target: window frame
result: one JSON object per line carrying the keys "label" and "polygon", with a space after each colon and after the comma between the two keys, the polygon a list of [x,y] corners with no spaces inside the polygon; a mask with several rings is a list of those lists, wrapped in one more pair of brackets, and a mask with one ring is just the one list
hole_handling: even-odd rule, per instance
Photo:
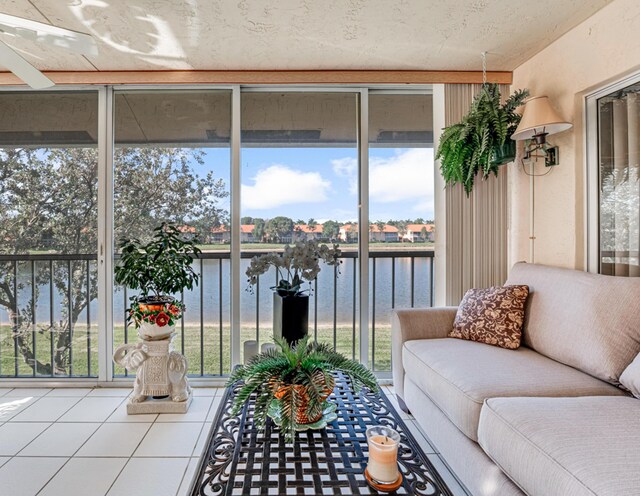
{"label": "window frame", "polygon": [[[412,94],[433,95],[434,150],[438,143],[440,117],[436,115],[441,104],[435,101],[442,96],[438,84],[368,85],[357,84],[349,85],[245,85],[203,84],[130,84],[108,85],[75,84],[55,86],[42,91],[52,92],[92,91],[98,93],[98,226],[96,251],[98,255],[98,313],[96,323],[98,330],[98,377],[49,380],[45,378],[24,378],[0,379],[0,383],[9,387],[27,384],[52,387],[77,385],[83,387],[102,385],[129,387],[133,378],[113,377],[113,263],[115,251],[113,227],[113,213],[114,174],[113,167],[115,111],[114,93],[118,91],[231,90],[231,137],[230,182],[231,204],[230,212],[231,236],[230,250],[231,270],[230,278],[231,358],[233,364],[240,362],[240,295],[243,290],[240,261],[241,221],[240,197],[241,183],[241,95],[245,92],[340,92],[357,94],[358,129],[358,198],[359,238],[358,257],[359,311],[358,322],[360,362],[368,366],[369,359],[369,169],[369,129],[368,98],[370,94]],[[227,382],[225,377],[212,376],[201,378],[189,378],[193,386],[219,386]],[[31,88],[23,86],[4,86],[0,92],[34,92]],[[390,380],[391,372],[377,373],[382,380]],[[438,166],[434,164],[435,185],[438,189]],[[436,286],[436,300],[440,289]],[[436,219],[444,212],[437,212]]]}

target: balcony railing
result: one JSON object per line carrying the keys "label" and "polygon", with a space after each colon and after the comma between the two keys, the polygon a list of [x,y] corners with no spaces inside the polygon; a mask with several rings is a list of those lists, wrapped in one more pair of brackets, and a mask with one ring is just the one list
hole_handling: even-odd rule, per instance
{"label": "balcony railing", "polygon": [[[98,377],[97,324],[92,320],[97,313],[97,268],[95,255],[37,255],[0,255],[0,377],[40,377],[45,378]],[[230,252],[205,252],[194,264],[202,279],[197,288],[180,296],[187,306],[187,311],[177,328],[175,345],[189,360],[190,375],[198,377],[223,376],[230,372],[231,362],[230,286]],[[370,252],[369,341],[369,361],[375,371],[390,371],[390,312],[395,307],[433,306],[433,282],[434,252],[430,250],[383,250]],[[310,331],[317,340],[328,342],[344,354],[358,359],[359,341],[358,255],[356,251],[343,251],[340,267],[324,267],[310,289]],[[273,271],[262,276],[252,292],[243,291],[241,295],[241,340],[256,339],[261,343],[271,341],[272,295],[270,288],[277,280]],[[115,288],[113,346],[137,340],[135,330],[126,322],[125,313],[132,293],[125,288]],[[264,252],[246,251],[241,253],[243,273],[251,258]],[[130,376],[126,370],[114,366],[114,377]]]}
{"label": "balcony railing", "polygon": [[97,351],[97,328],[91,317],[97,313],[97,256],[90,254],[56,255],[52,254],[0,255],[0,377],[96,377],[98,372]]}

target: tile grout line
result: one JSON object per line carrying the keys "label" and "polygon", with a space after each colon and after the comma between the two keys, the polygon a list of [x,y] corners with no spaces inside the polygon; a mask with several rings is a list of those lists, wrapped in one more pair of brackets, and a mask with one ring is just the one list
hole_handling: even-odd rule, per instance
{"label": "tile grout line", "polygon": [[[113,480],[110,485],[105,494],[105,496],[110,492],[113,486],[134,456],[135,453],[148,434],[151,429],[158,421],[160,415],[158,414],[152,422],[142,438],[127,460],[118,474]],[[188,461],[181,479],[176,494],[180,489],[185,474],[189,465]],[[141,459],[148,458],[150,457],[137,457]],[[175,455],[171,457],[167,457],[166,458],[176,458]],[[151,457],[151,458],[164,458],[164,457]],[[173,422],[176,423],[185,423],[183,422]],[[130,398],[128,395],[126,399]],[[205,418],[205,424],[206,422],[206,416]],[[196,444],[197,446],[197,439]]]}
{"label": "tile grout line", "polygon": [[[34,441],[55,424],[55,421],[50,423],[50,425],[42,431],[33,439],[19,450],[18,452],[11,455],[10,460],[4,464],[8,463],[30,444]],[[36,400],[28,407],[14,415],[12,418],[19,413],[36,404],[40,399],[44,397],[43,395]],[[9,424],[8,420],[1,425]],[[49,423],[49,422],[33,422],[36,423]],[[18,423],[20,422],[15,422]]]}
{"label": "tile grout line", "polygon": [[119,478],[131,459],[131,457],[129,457],[120,470],[109,486],[103,496],[107,496],[110,491],[115,483]]}
{"label": "tile grout line", "polygon": [[24,411],[28,408],[36,404],[39,400],[43,398],[45,396],[41,396],[36,398],[30,405],[19,411],[15,413],[11,416],[4,420],[4,423],[7,423],[16,416]]}
{"label": "tile grout line", "polygon": [[213,396],[210,404],[205,415],[205,419],[201,427],[200,432],[196,440],[196,442],[190,456],[186,466],[179,484],[176,490],[176,496],[181,496],[177,493],[179,493],[188,471],[191,460],[194,456],[193,456],[197,447],[201,436],[205,427],[208,423],[207,419],[212,408],[215,403],[215,398],[218,396]]}
{"label": "tile grout line", "polygon": [[[44,488],[48,486],[51,481],[61,472],[64,467],[66,467],[70,460],[72,460],[74,456],[83,445],[97,432],[100,427],[98,427],[88,439],[87,437],[87,441],[86,440],[84,444],[83,442],[79,449],[75,451],[75,453],[68,458],[67,457],[67,461],[63,463],[60,467],[49,479],[40,489],[36,494],[36,496],[41,493],[44,489]],[[73,404],[73,406],[76,406],[82,400],[82,396],[80,399]],[[71,409],[69,409],[59,417],[58,418],[58,419],[62,418],[62,416],[67,414],[67,412]],[[48,427],[45,431],[51,428],[51,426],[58,422],[56,421]],[[106,417],[108,418],[112,415],[115,410],[114,410]],[[116,408],[118,408],[122,403],[121,401]],[[105,422],[96,422],[102,424]],[[62,423],[66,423],[64,422],[59,422]],[[69,423],[74,423],[72,422],[71,422]]]}
{"label": "tile grout line", "polygon": [[[96,433],[106,422],[106,420],[116,411],[114,410],[104,421],[100,422],[69,422],[69,424],[74,423],[96,423],[100,424],[95,430],[78,448],[71,456],[71,458],[75,458],[77,454],[82,448]],[[116,410],[121,406],[122,402],[116,407]],[[59,422],[63,424],[67,422]]]}
{"label": "tile grout line", "polygon": [[193,457],[199,441],[200,437],[201,436],[205,426],[208,422],[207,419],[211,410],[212,409],[215,402],[215,397],[213,397],[211,402],[208,408],[197,439],[193,449],[191,453],[191,457]]}
{"label": "tile grout line", "polygon": [[62,464],[62,465],[46,482],[41,488],[37,491],[36,496],[41,493],[44,489],[58,474],[69,462],[72,458],[73,457],[68,457],[70,458],[67,458],[66,462]]}
{"label": "tile grout line", "polygon": [[15,389],[16,388],[7,388],[7,391],[2,394],[0,394],[0,397],[4,397],[5,396],[9,393]]}
{"label": "tile grout line", "polygon": [[[42,492],[46,487],[62,470],[69,462],[71,460],[74,458],[78,451],[97,431],[101,427],[98,427],[80,447],[75,451],[73,455],[67,458],[66,462],[62,464],[60,468],[50,477],[44,485],[40,488],[36,494],[36,496]],[[75,407],[84,397],[80,397],[79,399],[71,408]],[[53,426],[57,421],[51,424],[44,432]],[[114,413],[115,409],[107,416],[107,419]],[[121,401],[116,407],[116,410],[122,403]],[[60,418],[70,410],[68,410],[58,418]],[[104,422],[95,422],[97,423],[104,424]],[[59,423],[64,423],[63,421]]]}

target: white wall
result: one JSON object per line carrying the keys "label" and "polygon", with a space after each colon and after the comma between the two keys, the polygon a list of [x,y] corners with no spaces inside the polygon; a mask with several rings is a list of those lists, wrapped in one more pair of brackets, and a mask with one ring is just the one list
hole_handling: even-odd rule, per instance
{"label": "white wall", "polygon": [[[517,164],[511,165],[509,185],[510,210],[509,253],[510,264],[522,260],[565,267],[582,269],[586,268],[585,251],[585,178],[583,108],[585,95],[603,85],[640,69],[640,0],[615,0],[513,71],[513,89],[528,88],[533,96],[547,95],[562,117],[573,123],[574,127],[569,131],[549,137],[549,141],[560,147],[560,164],[546,176],[535,178],[535,256],[531,261],[529,247],[530,179]],[[536,167],[536,173],[545,173],[545,167],[541,164]]]}

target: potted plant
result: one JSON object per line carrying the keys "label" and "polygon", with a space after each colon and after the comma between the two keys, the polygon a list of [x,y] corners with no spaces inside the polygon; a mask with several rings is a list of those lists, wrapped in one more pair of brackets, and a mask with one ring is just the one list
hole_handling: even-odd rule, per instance
{"label": "potted plant", "polygon": [[345,357],[326,344],[310,341],[307,335],[291,346],[284,339],[274,338],[277,347],[257,355],[246,365],[236,368],[230,376],[227,387],[242,381],[233,401],[232,414],[237,415],[245,403],[255,394],[255,406],[253,412],[253,420],[258,428],[263,428],[268,416],[276,417],[282,431],[288,441],[293,441],[297,430],[301,430],[320,420],[326,410],[326,401],[334,387],[334,371],[341,371],[347,376],[356,392],[365,387],[374,392],[379,392],[379,387],[376,378],[370,370],[361,364]]}
{"label": "potted plant", "polygon": [[498,167],[515,159],[516,149],[515,142],[509,138],[515,131],[522,117],[515,110],[523,104],[529,94],[528,90],[518,90],[502,104],[498,84],[483,84],[481,90],[475,98],[467,115],[458,123],[444,129],[436,155],[440,162],[441,173],[447,184],[462,184],[468,197],[473,187],[475,176],[481,172],[484,180],[492,173],[497,175]]}
{"label": "potted plant", "polygon": [[320,271],[320,259],[332,267],[341,263],[339,259],[341,252],[336,244],[331,248],[324,244],[320,244],[315,240],[298,241],[292,246],[286,245],[281,253],[273,252],[252,258],[250,265],[246,271],[250,288],[257,283],[259,276],[267,272],[270,267],[275,267],[277,274],[277,284],[271,288],[274,292],[273,297],[273,332],[276,337],[283,337],[288,343],[293,343],[307,334],[308,330],[308,288],[304,288],[305,282],[309,283],[315,279]]}
{"label": "potted plant", "polygon": [[154,340],[168,338],[175,329],[176,321],[180,319],[184,311],[184,305],[172,296],[186,289],[192,289],[198,282],[199,277],[192,268],[193,260],[201,251],[195,244],[195,240],[186,240],[176,226],[164,223],[154,229],[154,237],[146,245],[136,239],[122,241],[121,246],[121,256],[115,268],[115,282],[133,290],[139,290],[139,294],[130,298],[132,306],[128,310],[128,320],[134,322],[139,334],[143,339]]}

